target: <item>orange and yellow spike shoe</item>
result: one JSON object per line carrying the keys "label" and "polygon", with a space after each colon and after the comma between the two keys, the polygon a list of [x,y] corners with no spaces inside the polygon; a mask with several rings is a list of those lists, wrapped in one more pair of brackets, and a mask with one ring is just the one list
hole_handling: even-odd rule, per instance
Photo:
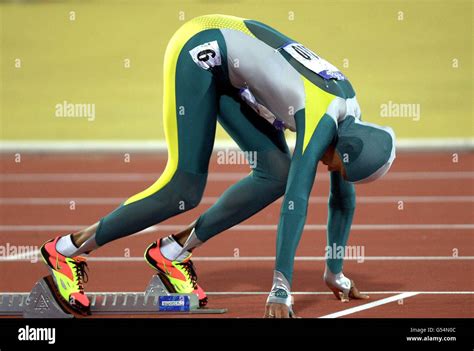
{"label": "orange and yellow spike shoe", "polygon": [[55,285],[62,298],[70,305],[73,310],[83,315],[90,315],[90,302],[88,298],[85,294],[83,285],[87,280],[87,271],[86,273],[87,264],[85,258],[79,256],[71,258],[62,255],[56,251],[56,244],[60,237],[47,241],[40,249],[41,255],[44,261],[47,265],[52,274]]}
{"label": "orange and yellow spike shoe", "polygon": [[173,261],[169,260],[163,256],[160,249],[161,245],[161,239],[160,243],[154,242],[146,249],[144,256],[149,265],[168,281],[174,290],[173,292],[187,294],[193,293],[198,296],[200,307],[202,307],[206,305],[208,301],[206,294],[202,288],[197,283],[197,275],[191,260],[191,253],[184,261]]}

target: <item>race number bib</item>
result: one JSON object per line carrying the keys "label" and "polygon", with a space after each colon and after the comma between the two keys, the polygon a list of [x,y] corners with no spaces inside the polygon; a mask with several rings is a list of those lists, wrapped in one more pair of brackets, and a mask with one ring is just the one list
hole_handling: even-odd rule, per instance
{"label": "race number bib", "polygon": [[194,62],[203,69],[207,70],[215,66],[221,65],[221,56],[219,47],[217,41],[213,41],[198,46],[189,51],[190,54]]}
{"label": "race number bib", "polygon": [[282,49],[307,68],[320,76],[325,79],[346,80],[345,76],[334,66],[327,61],[320,57],[312,51],[301,44],[295,42],[293,43],[289,43],[282,47]]}

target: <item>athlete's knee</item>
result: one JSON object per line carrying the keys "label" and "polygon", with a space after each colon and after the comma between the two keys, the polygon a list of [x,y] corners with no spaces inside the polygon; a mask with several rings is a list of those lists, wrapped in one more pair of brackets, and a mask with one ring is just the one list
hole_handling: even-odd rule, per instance
{"label": "athlete's knee", "polygon": [[190,182],[192,183],[187,183],[185,187],[181,188],[179,191],[180,204],[184,210],[189,210],[194,208],[198,206],[202,199],[205,187],[205,182],[203,185],[199,182]]}
{"label": "athlete's knee", "polygon": [[178,206],[180,210],[184,211],[192,209],[199,205],[202,199],[207,179],[207,173],[201,174],[192,173],[181,171],[177,171],[173,179],[170,190],[174,193],[174,198],[178,200]]}
{"label": "athlete's knee", "polygon": [[271,184],[275,191],[282,195],[285,191],[289,171],[291,160],[290,155],[277,150],[272,150],[270,151],[265,151],[257,153],[257,163],[253,173],[255,177],[263,179]]}
{"label": "athlete's knee", "polygon": [[207,173],[200,174],[187,172],[178,169],[164,187],[150,196],[149,198],[157,204],[161,204],[166,203],[166,206],[170,206],[177,209],[180,213],[196,207],[201,201],[204,191],[207,179]]}
{"label": "athlete's knee", "polygon": [[272,159],[275,163],[271,167],[271,171],[275,179],[282,183],[284,188],[286,185],[291,162],[291,158],[289,154],[278,152]]}

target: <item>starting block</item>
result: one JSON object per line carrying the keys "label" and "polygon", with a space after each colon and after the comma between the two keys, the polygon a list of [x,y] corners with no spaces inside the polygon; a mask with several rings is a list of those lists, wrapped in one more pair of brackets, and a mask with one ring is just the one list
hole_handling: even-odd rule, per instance
{"label": "starting block", "polygon": [[[145,292],[103,292],[88,293],[87,295],[91,303],[91,315],[133,314],[157,314],[168,313],[209,314],[221,314],[226,313],[228,309],[212,309],[199,307],[198,297],[194,294],[183,294],[171,293],[169,287],[159,275],[154,275],[150,281]],[[59,297],[54,285],[52,276],[46,276],[37,282],[30,293],[6,293],[0,294],[0,315],[19,316],[26,318],[69,318],[80,317],[63,299]]]}

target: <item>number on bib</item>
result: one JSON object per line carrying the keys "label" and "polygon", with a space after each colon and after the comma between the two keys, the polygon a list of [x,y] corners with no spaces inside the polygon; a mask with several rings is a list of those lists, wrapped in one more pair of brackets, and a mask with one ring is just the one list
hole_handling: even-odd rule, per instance
{"label": "number on bib", "polygon": [[327,61],[320,57],[315,53],[301,44],[294,42],[285,45],[281,48],[291,55],[295,59],[307,68],[320,76],[325,79],[329,79],[346,80],[345,76],[333,65]]}
{"label": "number on bib", "polygon": [[203,69],[208,70],[213,67],[221,65],[221,56],[219,47],[217,41],[213,41],[198,46],[189,51],[190,54],[194,62]]}

